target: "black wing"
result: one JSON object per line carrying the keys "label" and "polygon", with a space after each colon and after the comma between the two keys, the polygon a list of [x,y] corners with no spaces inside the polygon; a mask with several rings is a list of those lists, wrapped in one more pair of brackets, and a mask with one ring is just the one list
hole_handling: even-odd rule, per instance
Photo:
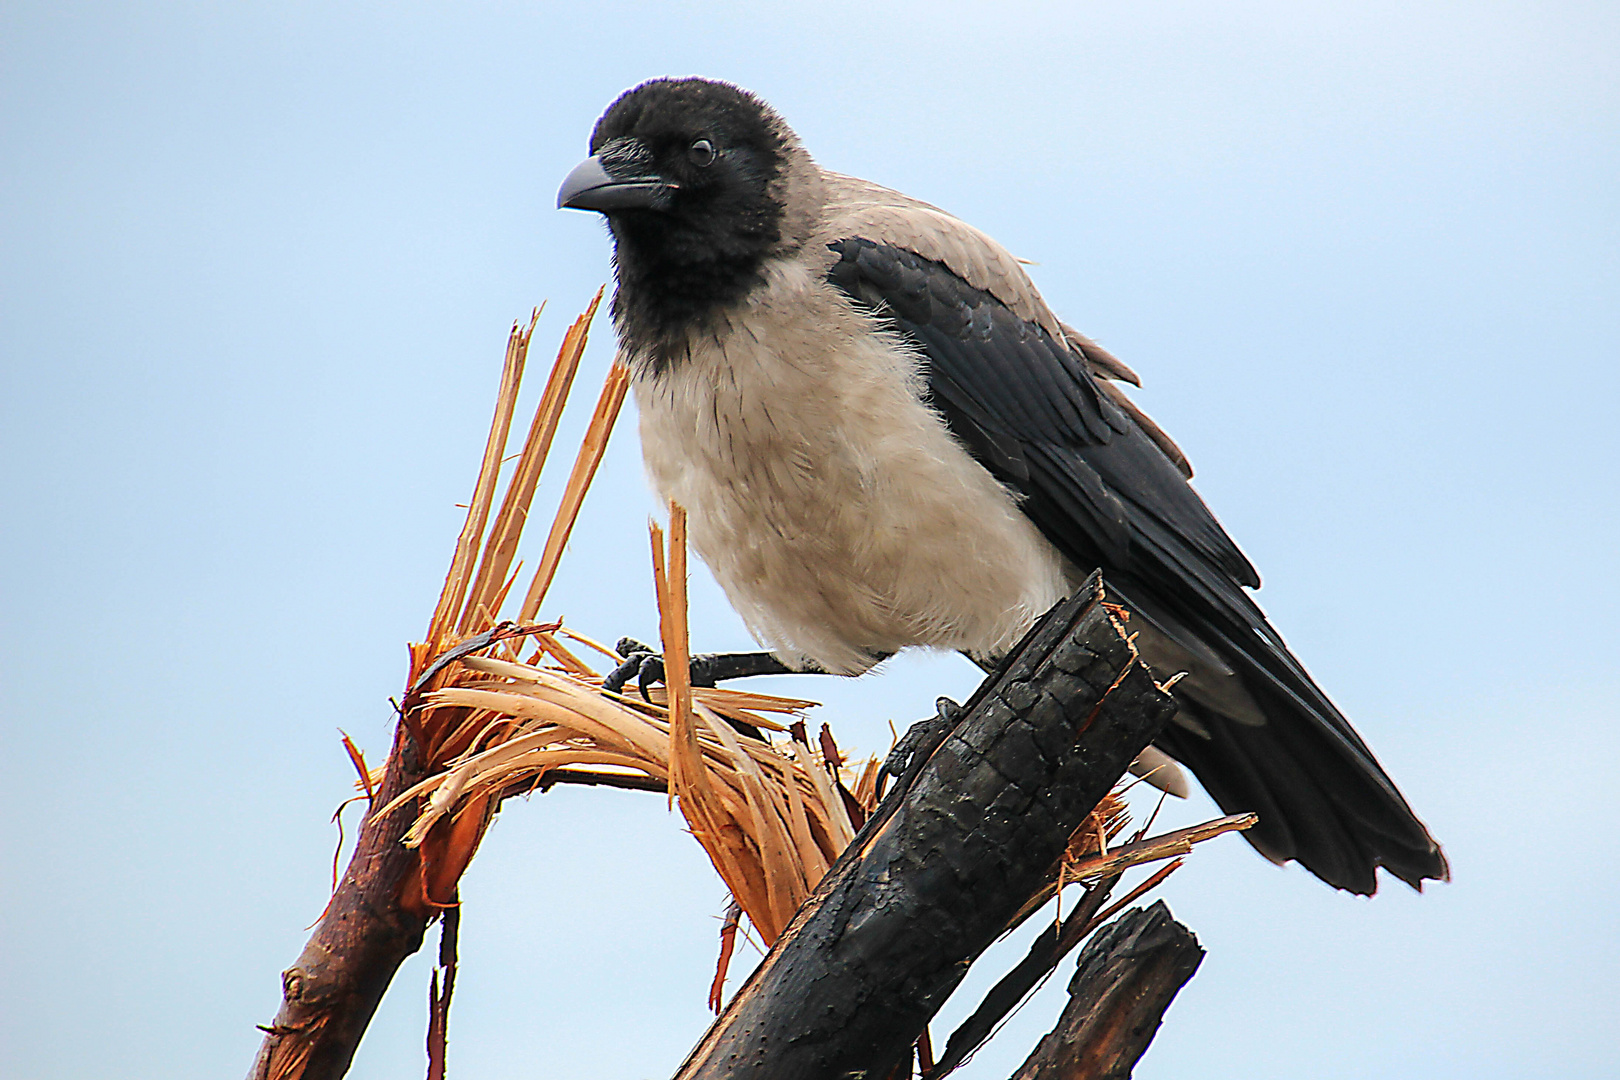
{"label": "black wing", "polygon": [[1235,672],[1244,689],[1235,696],[1196,692],[1194,678],[1176,694],[1182,713],[1158,743],[1190,768],[1224,810],[1260,812],[1261,823],[1245,835],[1269,858],[1294,858],[1334,886],[1368,894],[1376,890],[1375,866],[1382,865],[1412,885],[1447,874],[1444,856],[1360,739],[1287,648],[1242,586],[1259,587],[1259,577],[1173,463],[1142,428],[1100,392],[1081,354],[940,264],[897,246],[852,237],[831,245],[840,257],[828,280],[857,303],[880,314],[921,347],[930,399],[961,443],[998,479],[1022,495],[1022,507],[1050,542],[1085,572],[1096,566],[1149,624],[1218,680]]}

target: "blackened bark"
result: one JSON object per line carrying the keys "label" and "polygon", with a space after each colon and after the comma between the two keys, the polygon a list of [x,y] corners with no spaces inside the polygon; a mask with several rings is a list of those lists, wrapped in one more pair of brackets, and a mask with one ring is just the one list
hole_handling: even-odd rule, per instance
{"label": "blackened bark", "polygon": [[1051,925],[1036,938],[1025,957],[992,988],[973,1013],[952,1034],[930,1080],[939,1080],[959,1066],[989,1039],[1002,1022],[1046,977],[1090,930],[1118,877],[1105,878],[1088,889],[1076,909],[1059,925]]}
{"label": "blackened bark", "polygon": [[1074,831],[1174,712],[1174,704],[1139,661],[1108,607],[1096,576],[1076,596],[1049,613],[969,702],[957,726],[881,805],[676,1075],[682,1079],[768,1077],[783,1080],[886,1076],[903,1061],[927,1023],[979,955],[1046,881]]}
{"label": "blackened bark", "polygon": [[1191,931],[1175,920],[1162,900],[1147,909],[1133,909],[1100,930],[1083,948],[1069,990],[1070,998],[1056,1027],[1043,1040],[1011,1080],[1126,1080],[1154,1036],[1170,1003],[1200,965],[1204,953]]}

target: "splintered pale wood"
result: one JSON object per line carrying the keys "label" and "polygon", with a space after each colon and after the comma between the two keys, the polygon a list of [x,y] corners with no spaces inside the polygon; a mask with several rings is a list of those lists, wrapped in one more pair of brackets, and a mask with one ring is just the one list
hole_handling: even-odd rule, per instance
{"label": "splintered pale wood", "polygon": [[425,643],[434,648],[439,646],[457,622],[470,581],[470,575],[493,499],[503,452],[506,445],[531,336],[540,315],[536,308],[527,327],[514,323],[509,339],[494,414],[474,492],[438,604],[431,619]]}
{"label": "splintered pale wood", "polygon": [[[464,656],[449,685],[427,694],[422,704],[432,708],[454,708],[481,719],[482,731],[471,745],[480,746],[409,789],[378,812],[386,814],[415,797],[431,795],[413,832],[429,828],[432,818],[454,812],[461,799],[512,789],[524,780],[539,781],[539,772],[605,752],[625,754],[628,766],[663,781],[669,770],[669,725],[660,707],[601,690],[599,675],[555,670],[488,657]],[[799,764],[774,747],[755,740],[726,742],[727,725],[707,722],[709,710],[757,727],[766,719],[758,709],[793,714],[807,702],[755,693],[743,694],[720,688],[692,688],[692,696],[706,722],[695,734],[715,782],[730,785],[748,768],[741,759],[752,758],[768,784],[793,787],[802,797],[820,837],[832,835],[834,819],[819,782],[825,767],[818,759]],[[742,710],[728,700],[734,695],[750,707]],[[837,852],[824,852],[829,861]]]}
{"label": "splintered pale wood", "polygon": [[600,463],[629,385],[629,369],[617,361],[611,368],[568,481],[537,569],[520,611],[519,621],[532,622],[554,577],[584,498]]}
{"label": "splintered pale wood", "polygon": [[1075,831],[1176,709],[1103,606],[1105,590],[1096,576],[1077,595],[1047,615],[965,707],[965,716],[911,778],[880,805],[678,1072],[680,1080],[764,1078],[794,1080],[840,1076],[885,1077],[903,1063],[930,1019],[978,955],[998,937],[1028,897],[1045,885]]}
{"label": "splintered pale wood", "polygon": [[[600,290],[589,308],[568,333],[539,408],[485,548],[485,559],[459,617],[453,605],[446,616],[466,631],[490,626],[511,582],[506,573],[526,519],[542,459],[552,437],[584,345],[589,318],[600,302]],[[429,907],[450,903],[457,881],[476,852],[497,804],[495,791],[471,793],[451,817],[416,839],[424,869],[419,901]],[[624,396],[625,375],[620,371],[610,374],[603,400],[599,402],[548,542],[542,570],[550,581]],[[433,772],[475,747],[491,731],[490,718],[458,708],[417,710],[409,700],[402,718],[425,750],[425,766]],[[492,482],[501,464],[486,457],[473,518],[481,529],[486,521]],[[413,663],[428,662],[448,641],[441,641],[413,650]],[[467,553],[481,538],[476,534],[458,546],[457,566],[467,566]],[[517,382],[508,382],[501,392],[509,425],[510,402],[517,394]],[[552,653],[572,656],[551,638]],[[542,629],[541,649],[547,649],[543,631],[556,628],[554,623]],[[454,574],[458,588],[463,573]]]}
{"label": "splintered pale wood", "polygon": [[1148,839],[1127,844],[1069,866],[1065,873],[1069,880],[1089,879],[1118,874],[1134,865],[1170,858],[1189,853],[1195,844],[1211,839],[1226,832],[1246,830],[1258,822],[1258,815],[1252,812],[1224,817]]}
{"label": "splintered pale wood", "polygon": [[[650,700],[603,691],[599,674],[557,643],[555,624],[523,628],[562,669],[465,653],[471,641],[495,642],[488,632],[442,655],[455,659],[438,689],[426,692],[417,703],[424,712],[467,717],[455,738],[467,751],[391,800],[377,812],[387,815],[418,799],[425,800],[405,840],[407,846],[427,843],[447,819],[461,821],[464,806],[547,787],[553,771],[584,766],[623,774],[601,781],[678,792],[683,816],[760,935],[770,943],[853,835],[843,800],[822,757],[798,739],[775,745],[738,736],[726,716],[755,728],[785,728],[766,714],[795,716],[814,702],[753,692],[687,686],[676,696],[665,685],[653,688]],[[684,627],[683,515],[675,508],[671,535],[652,527],[654,576],[670,670],[678,673]],[[666,705],[673,698],[688,702],[673,743]],[[686,778],[678,789],[667,782],[683,746]],[[867,787],[876,764],[866,762]]]}
{"label": "splintered pale wood", "polygon": [[[689,680],[689,638],[686,617],[686,514],[678,504],[671,503],[668,545],[656,523],[650,526],[670,717],[670,794],[733,895],[767,944],[773,941],[837,853],[820,850],[806,810],[808,793],[800,791],[786,761],[771,762],[787,782],[771,781],[722,717],[695,700]],[[838,799],[816,773],[818,766],[801,759],[799,768],[810,777],[823,814],[822,835],[829,835],[824,815],[827,808],[842,809]],[[720,743],[734,768],[725,779],[716,772],[717,764],[701,751],[699,732]]]}
{"label": "splintered pale wood", "polygon": [[[725,804],[743,805],[747,798],[726,800],[713,786],[700,749],[690,686],[688,631],[686,620],[686,525],[684,509],[671,502],[669,545],[656,522],[650,526],[655,582],[665,660],[665,682],[668,699],[670,731],[670,794],[733,895],[754,922],[756,914],[769,926],[769,903],[759,887],[765,878],[744,837],[746,831],[735,826]],[[757,835],[762,823],[753,819],[749,823]]]}
{"label": "splintered pale wood", "polygon": [[603,294],[599,288],[588,307],[567,330],[534,416],[520,456],[487,541],[482,563],[458,627],[461,634],[472,633],[494,622],[508,583],[508,576],[540,477],[559,424],[588,339],[589,330]]}
{"label": "splintered pale wood", "polygon": [[670,542],[666,548],[664,532],[655,523],[650,528],[656,592],[665,662],[665,683],[668,694],[671,783],[672,793],[684,803],[700,804],[706,801],[699,789],[704,773],[693,717],[689,671],[689,643],[686,615],[686,535],[684,510],[672,502],[670,506]]}
{"label": "splintered pale wood", "polygon": [[1175,920],[1161,900],[1145,910],[1132,910],[1098,932],[1083,948],[1069,990],[1070,996],[1056,1027],[1044,1038],[1011,1080],[1126,1080],[1151,1041],[1173,999],[1198,968],[1204,955],[1193,933]]}
{"label": "splintered pale wood", "polygon": [[[423,903],[428,875],[422,855],[401,843],[411,815],[372,811],[364,821],[345,872],[299,957],[282,975],[282,1004],[262,1043],[249,1076],[254,1080],[335,1080],[345,1073],[373,1012],[401,962],[417,950],[434,909]],[[484,538],[530,341],[538,316],[537,310],[527,325],[515,324],[508,340],[494,414],[468,512],[424,641],[411,647],[410,686],[449,645],[468,598],[473,567]],[[439,766],[422,755],[468,718],[449,709],[440,717],[401,722],[374,791],[374,807],[392,803]],[[465,806],[460,826],[480,826],[480,816],[491,803]],[[470,845],[452,834],[449,849]]]}

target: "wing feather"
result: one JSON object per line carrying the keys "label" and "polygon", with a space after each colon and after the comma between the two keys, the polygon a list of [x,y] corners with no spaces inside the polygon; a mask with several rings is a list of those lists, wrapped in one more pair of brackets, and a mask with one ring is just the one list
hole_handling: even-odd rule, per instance
{"label": "wing feather", "polygon": [[1180,695],[1189,722],[1165,737],[1166,749],[1186,763],[1227,810],[1256,809],[1264,816],[1250,839],[1270,858],[1296,858],[1331,884],[1358,892],[1373,892],[1377,864],[1413,884],[1447,875],[1444,857],[1359,737],[1305,671],[1243,587],[1259,587],[1258,574],[1186,481],[1191,472],[1178,448],[1113,386],[1105,388],[1092,371],[1134,380],[1133,373],[1053,317],[1020,267],[995,242],[924,203],[883,203],[883,189],[861,184],[845,190],[846,202],[828,243],[827,279],[855,302],[886,318],[918,347],[929,398],[967,451],[1020,497],[1022,507],[1048,540],[1083,572],[1098,566],[1152,628],[1200,663]]}

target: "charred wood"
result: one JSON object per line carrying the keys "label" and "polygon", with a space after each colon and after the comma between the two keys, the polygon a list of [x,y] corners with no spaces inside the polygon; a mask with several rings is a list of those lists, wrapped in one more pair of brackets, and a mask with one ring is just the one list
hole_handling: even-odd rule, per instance
{"label": "charred wood", "polygon": [[1136,657],[1095,576],[1075,597],[1051,611],[966,705],[955,728],[919,755],[677,1073],[680,1079],[768,1077],[781,1080],[850,1076],[882,1077],[903,1064],[928,1022],[978,956],[1042,887],[1077,827],[1174,712],[1174,704]]}
{"label": "charred wood", "polygon": [[1191,931],[1175,920],[1162,900],[1145,909],[1133,909],[1100,930],[1083,948],[1069,988],[1070,998],[1055,1028],[1043,1040],[1011,1080],[1126,1080],[1151,1041],[1173,999],[1198,968],[1204,953]]}

